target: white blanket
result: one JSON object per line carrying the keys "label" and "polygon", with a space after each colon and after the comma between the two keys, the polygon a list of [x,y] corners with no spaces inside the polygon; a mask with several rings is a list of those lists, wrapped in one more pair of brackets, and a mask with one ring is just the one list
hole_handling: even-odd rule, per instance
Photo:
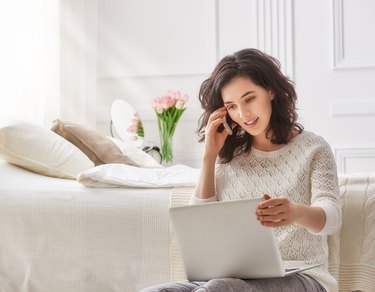
{"label": "white blanket", "polygon": [[175,165],[163,168],[143,168],[122,164],[104,164],[84,171],[78,174],[77,180],[82,184],[89,187],[123,187],[156,188],[188,186],[195,186],[197,182],[199,173],[199,169],[197,169],[182,165]]}
{"label": "white blanket", "polygon": [[0,162],[0,292],[25,292],[29,291],[50,292],[134,292],[146,287],[169,281],[170,269],[170,229],[168,212],[171,188],[144,189],[140,188],[87,188],[73,180],[61,179],[43,176]]}

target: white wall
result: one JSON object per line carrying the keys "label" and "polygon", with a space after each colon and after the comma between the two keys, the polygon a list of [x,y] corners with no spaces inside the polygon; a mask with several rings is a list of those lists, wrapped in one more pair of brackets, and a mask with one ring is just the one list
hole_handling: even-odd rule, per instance
{"label": "white wall", "polygon": [[373,17],[375,10],[375,2],[371,0],[340,0],[328,1],[321,0],[317,1],[294,1],[295,78],[300,98],[300,114],[306,128],[319,133],[327,139],[334,149],[339,172],[375,171],[375,52],[375,35],[372,31],[375,26],[375,21]]}
{"label": "white wall", "polygon": [[[90,33],[92,42],[86,39],[86,44],[97,45],[90,51],[93,58],[86,58],[90,66],[82,64],[79,68],[89,76],[85,85],[92,88],[89,96],[85,95],[86,103],[95,105],[96,110],[84,108],[88,117],[95,117],[97,128],[105,134],[109,134],[110,105],[114,99],[123,98],[133,105],[140,114],[145,127],[146,143],[159,143],[155,114],[148,105],[149,101],[169,89],[179,90],[190,95],[188,106],[176,131],[174,145],[176,162],[199,167],[202,145],[197,142],[196,127],[201,111],[197,96],[200,84],[208,75],[222,56],[245,47],[256,47],[273,55],[281,61],[284,72],[295,80],[299,98],[299,112],[301,120],[307,130],[313,131],[325,137],[335,151],[339,172],[375,171],[375,136],[373,128],[375,120],[375,35],[372,30],[375,25],[374,13],[375,2],[371,0],[232,0],[157,0],[110,0],[102,1],[84,0],[76,1],[62,0],[70,4],[82,2],[85,9],[81,14],[86,20],[82,25]],[[75,82],[71,77],[71,85]]]}

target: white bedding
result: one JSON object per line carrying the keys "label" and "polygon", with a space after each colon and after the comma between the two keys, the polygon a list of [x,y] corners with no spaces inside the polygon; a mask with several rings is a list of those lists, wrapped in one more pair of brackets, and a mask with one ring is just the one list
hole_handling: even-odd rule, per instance
{"label": "white bedding", "polygon": [[78,173],[77,181],[86,186],[93,187],[134,187],[149,188],[172,187],[182,187],[195,186],[197,182],[199,173],[199,169],[192,168],[184,165],[176,165],[160,168],[142,168],[124,164],[103,164]]}
{"label": "white bedding", "polygon": [[48,177],[35,174],[4,162],[0,162],[0,291],[12,292],[31,291],[45,292],[123,291],[138,291],[142,288],[154,284],[169,281],[171,267],[169,259],[171,237],[167,211],[170,201],[171,188],[144,189],[124,188],[87,188],[75,181]]}

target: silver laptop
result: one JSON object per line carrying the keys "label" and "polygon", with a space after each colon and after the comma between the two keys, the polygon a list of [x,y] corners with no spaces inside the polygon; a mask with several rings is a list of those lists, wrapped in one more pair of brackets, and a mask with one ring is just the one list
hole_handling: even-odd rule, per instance
{"label": "silver laptop", "polygon": [[246,199],[234,201],[226,201],[169,208],[172,225],[180,248],[187,279],[193,281],[205,281],[215,278],[224,278],[228,277],[246,279],[281,277],[296,273],[315,267],[319,265],[292,268],[287,270],[283,267],[283,263],[277,243],[273,228],[264,227],[256,219],[255,211],[258,204],[262,199]]}

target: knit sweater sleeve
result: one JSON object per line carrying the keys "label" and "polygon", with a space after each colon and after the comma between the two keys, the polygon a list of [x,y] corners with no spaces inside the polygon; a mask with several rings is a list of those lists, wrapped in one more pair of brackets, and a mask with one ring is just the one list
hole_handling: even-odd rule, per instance
{"label": "knit sweater sleeve", "polygon": [[319,207],[324,210],[326,217],[326,221],[325,225],[321,231],[314,234],[323,235],[327,235],[335,233],[341,227],[341,201],[338,184],[337,172],[336,165],[333,154],[329,145],[322,137],[319,146],[314,153],[311,164],[311,206]]}

